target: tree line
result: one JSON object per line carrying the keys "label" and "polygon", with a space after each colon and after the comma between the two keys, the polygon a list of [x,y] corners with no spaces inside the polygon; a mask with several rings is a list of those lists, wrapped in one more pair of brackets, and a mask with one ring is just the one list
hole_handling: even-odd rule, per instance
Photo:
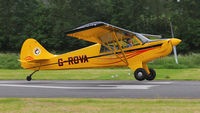
{"label": "tree line", "polygon": [[181,1],[173,0],[0,0],[0,52],[19,52],[24,41],[28,38],[34,38],[40,42],[46,49],[50,51],[59,53],[66,52],[81,48],[92,44],[92,43],[65,36],[64,33],[65,32],[81,25],[96,21],[103,21],[129,30],[140,33],[159,34],[163,36],[163,38],[171,38],[170,21],[173,25],[175,37],[182,39],[181,43],[177,48],[179,53],[200,52],[200,0],[179,0]]}

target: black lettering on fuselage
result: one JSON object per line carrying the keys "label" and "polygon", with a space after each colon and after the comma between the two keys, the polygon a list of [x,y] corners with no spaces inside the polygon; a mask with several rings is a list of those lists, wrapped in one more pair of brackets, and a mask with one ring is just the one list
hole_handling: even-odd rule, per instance
{"label": "black lettering on fuselage", "polygon": [[68,57],[68,59],[69,65],[73,64],[73,60],[74,62],[73,57]]}
{"label": "black lettering on fuselage", "polygon": [[58,59],[58,65],[60,66],[64,66],[62,65],[66,62],[70,63],[68,64],[70,65],[82,63],[84,63],[88,62],[88,57],[85,55],[80,56],[68,57],[68,61],[63,61],[62,57],[61,59]]}
{"label": "black lettering on fuselage", "polygon": [[80,60],[82,64],[84,60],[83,54],[82,56],[79,56],[79,60]]}
{"label": "black lettering on fuselage", "polygon": [[84,64],[87,60],[88,63],[88,58],[85,54],[84,60]]}
{"label": "black lettering on fuselage", "polygon": [[74,63],[77,64],[79,63],[79,59],[78,56],[74,56]]}
{"label": "black lettering on fuselage", "polygon": [[84,63],[88,62],[88,57],[85,55],[80,56],[68,57],[68,59],[69,65],[75,64]]}
{"label": "black lettering on fuselage", "polygon": [[63,59],[61,58],[62,59],[58,59],[58,66],[63,66]]}

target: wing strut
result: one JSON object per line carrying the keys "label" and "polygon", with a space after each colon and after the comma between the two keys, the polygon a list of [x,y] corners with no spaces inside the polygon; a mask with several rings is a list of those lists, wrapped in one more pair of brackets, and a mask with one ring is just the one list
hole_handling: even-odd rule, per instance
{"label": "wing strut", "polygon": [[[112,52],[120,59],[127,65],[128,65],[128,62],[125,54],[119,42],[118,38],[115,33],[114,31],[113,34],[115,36],[112,36],[112,41],[114,48],[111,48],[109,45],[108,41],[106,40],[102,41],[100,37],[99,39],[101,44],[103,45]],[[118,55],[116,51],[117,51],[117,46],[116,48],[115,42],[116,42],[118,46],[121,51],[122,54],[124,58],[123,58],[119,55]],[[122,37],[118,37],[121,38],[122,41]]]}
{"label": "wing strut", "polygon": [[125,63],[127,64],[126,61],[123,60],[116,52],[116,50],[112,51],[114,50],[112,49],[107,45],[104,43],[100,43],[103,45],[111,51],[119,58]]}
{"label": "wing strut", "polygon": [[117,37],[115,32],[113,32],[114,36],[115,39],[118,45],[118,47],[119,47],[124,58],[127,65],[128,65],[128,62],[125,54],[119,42],[118,37]]}

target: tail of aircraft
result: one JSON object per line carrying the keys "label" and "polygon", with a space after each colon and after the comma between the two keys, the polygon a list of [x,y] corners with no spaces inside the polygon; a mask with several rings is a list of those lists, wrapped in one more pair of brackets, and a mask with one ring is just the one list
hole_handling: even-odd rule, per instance
{"label": "tail of aircraft", "polygon": [[38,62],[48,60],[54,56],[54,55],[50,53],[43,47],[34,39],[27,39],[23,44],[22,49],[21,47],[20,59],[21,65],[23,68],[30,67],[30,65],[36,65],[36,63],[40,63]]}

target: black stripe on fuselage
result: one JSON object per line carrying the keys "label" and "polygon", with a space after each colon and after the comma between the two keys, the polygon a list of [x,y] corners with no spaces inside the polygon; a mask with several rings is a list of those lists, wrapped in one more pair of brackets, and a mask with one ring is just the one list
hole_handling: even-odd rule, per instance
{"label": "black stripe on fuselage", "polygon": [[[147,49],[155,47],[158,47],[162,45],[163,44],[159,44],[151,46],[135,49],[127,50],[123,51],[126,53],[127,52],[137,51],[140,50]],[[113,55],[115,53],[110,53],[108,54],[101,55],[89,57],[87,58],[95,58],[103,56]],[[122,53],[121,50],[120,52],[116,52],[116,54]]]}
{"label": "black stripe on fuselage", "polygon": [[[135,49],[127,50],[123,51],[126,52],[124,53],[129,52],[141,50],[147,49],[155,47],[158,47],[162,45],[163,44],[156,44],[158,45],[149,46],[141,48]],[[100,55],[89,57],[88,58],[88,59],[100,57],[104,56],[113,55],[113,53],[109,53],[109,54]],[[47,64],[39,66],[32,67],[30,68],[25,68],[28,69],[40,67],[52,65],[59,64],[57,63],[50,63],[52,64]],[[65,61],[63,61],[63,63],[70,62],[67,60]],[[116,54],[123,53],[121,52],[116,52]]]}

